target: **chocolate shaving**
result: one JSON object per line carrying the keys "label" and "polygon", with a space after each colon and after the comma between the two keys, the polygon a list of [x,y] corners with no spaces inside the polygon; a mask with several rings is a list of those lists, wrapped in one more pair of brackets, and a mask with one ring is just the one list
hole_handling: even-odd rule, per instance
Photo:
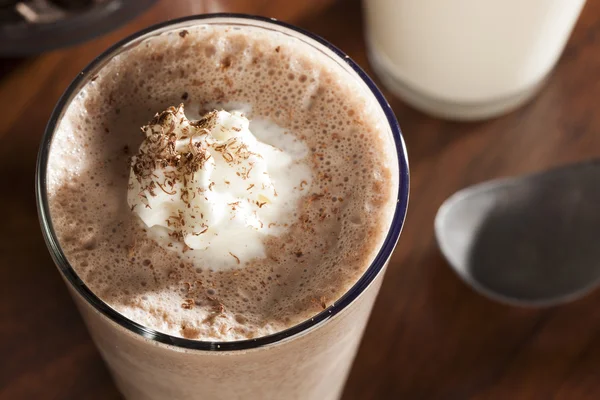
{"label": "chocolate shaving", "polygon": [[237,256],[230,252],[229,253],[230,255],[236,259],[237,264],[240,264],[240,260]]}
{"label": "chocolate shaving", "polygon": [[186,298],[182,304],[181,303],[181,307],[185,309],[189,309],[193,308],[194,302],[194,300],[190,298]]}
{"label": "chocolate shaving", "polygon": [[175,195],[176,193],[176,191],[171,191],[171,192],[166,190],[160,183],[156,182],[156,185],[158,185],[160,189],[164,192],[169,195]]}
{"label": "chocolate shaving", "polygon": [[208,227],[204,227],[206,228],[201,231],[202,232],[197,233],[193,232],[195,233],[192,233],[192,235],[198,236],[203,234],[207,232],[209,228]]}

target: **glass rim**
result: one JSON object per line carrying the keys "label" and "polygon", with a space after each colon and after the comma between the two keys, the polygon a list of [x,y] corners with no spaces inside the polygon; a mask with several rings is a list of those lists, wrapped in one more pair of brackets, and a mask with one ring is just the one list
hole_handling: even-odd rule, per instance
{"label": "glass rim", "polygon": [[[54,262],[70,285],[88,304],[105,317],[128,331],[163,344],[190,350],[217,351],[231,351],[248,350],[275,344],[306,332],[330,319],[343,310],[358,298],[378,275],[386,264],[399,238],[407,212],[409,192],[409,171],[407,153],[401,130],[392,109],[377,86],[353,60],[338,48],[319,36],[303,29],[272,18],[236,13],[214,13],[187,16],[158,23],[143,29],[115,43],[96,57],[77,75],[64,92],[55,106],[45,129],[38,154],[35,181],[36,202],[42,231],[45,241]],[[72,98],[89,77],[91,73],[117,52],[138,39],[155,31],[187,22],[208,20],[221,18],[228,18],[251,22],[255,21],[294,31],[324,46],[338,57],[339,61],[347,63],[369,89],[384,113],[391,131],[396,149],[399,172],[399,182],[394,213],[388,232],[377,254],[369,266],[355,283],[334,303],[316,315],[284,330],[262,337],[227,342],[203,341],[178,337],[149,328],[126,317],[111,307],[97,296],[81,279],[70,264],[62,250],[52,224],[47,193],[47,171],[50,149],[55,130]]]}

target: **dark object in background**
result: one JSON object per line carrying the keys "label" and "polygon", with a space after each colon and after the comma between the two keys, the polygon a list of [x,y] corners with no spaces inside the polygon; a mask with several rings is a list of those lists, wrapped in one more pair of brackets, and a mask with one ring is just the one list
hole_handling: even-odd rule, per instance
{"label": "dark object in background", "polygon": [[82,42],[110,31],[125,23],[149,8],[157,0],[4,0],[0,0],[0,56],[26,56]]}

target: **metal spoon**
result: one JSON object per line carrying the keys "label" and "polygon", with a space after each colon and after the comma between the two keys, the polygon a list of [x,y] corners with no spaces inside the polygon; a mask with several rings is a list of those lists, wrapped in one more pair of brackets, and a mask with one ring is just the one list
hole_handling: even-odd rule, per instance
{"label": "metal spoon", "polygon": [[438,211],[435,221],[435,234],[442,253],[461,278],[479,292],[497,301],[524,306],[546,306],[573,300],[586,294],[600,283],[600,159],[525,176],[491,181],[461,190],[447,199]]}

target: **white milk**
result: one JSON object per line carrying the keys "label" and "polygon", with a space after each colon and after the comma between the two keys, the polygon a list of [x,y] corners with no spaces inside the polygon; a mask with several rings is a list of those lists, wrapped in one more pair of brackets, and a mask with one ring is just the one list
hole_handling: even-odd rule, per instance
{"label": "white milk", "polygon": [[369,46],[371,63],[386,86],[413,106],[435,115],[459,119],[476,119],[489,117],[506,112],[518,106],[534,95],[555,64],[561,53],[586,0],[365,0],[366,35]]}

